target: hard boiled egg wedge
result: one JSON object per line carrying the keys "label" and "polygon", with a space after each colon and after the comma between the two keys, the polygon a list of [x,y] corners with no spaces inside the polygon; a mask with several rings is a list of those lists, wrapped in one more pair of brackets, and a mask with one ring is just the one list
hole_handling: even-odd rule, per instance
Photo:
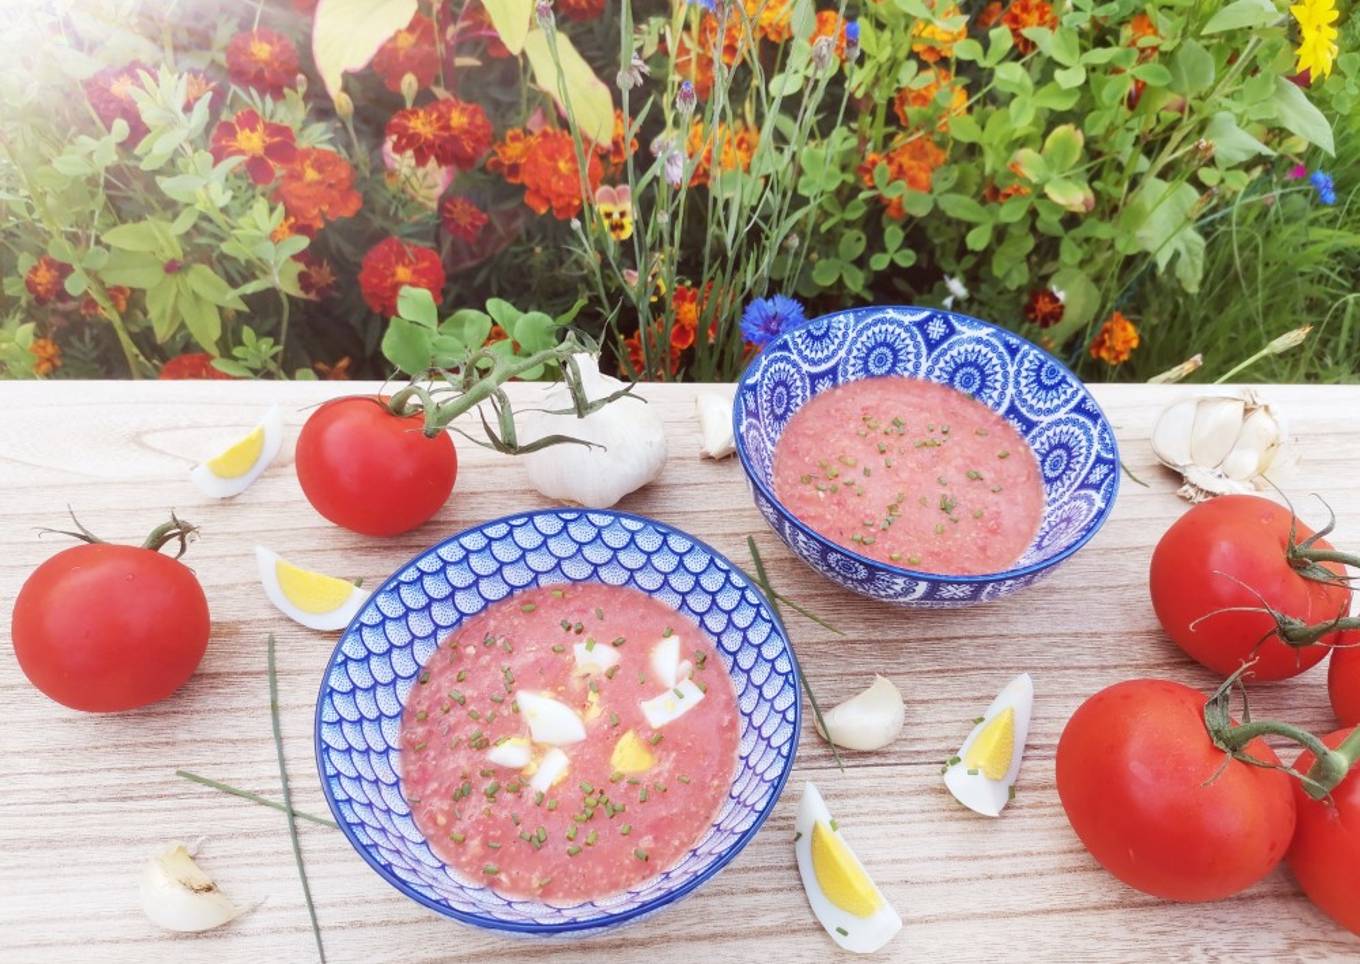
{"label": "hard boiled egg wedge", "polygon": [[1026,673],[1015,678],[999,694],[970,734],[957,755],[947,763],[944,780],[951,794],[966,807],[986,816],[999,816],[1011,798],[1020,767],[1031,719],[1034,694],[1032,678]]}
{"label": "hard boiled egg wedge", "polygon": [[900,916],[887,902],[844,839],[816,786],[809,781],[804,787],[796,819],[795,856],[805,891],[814,914],[835,942],[844,949],[857,953],[872,953],[885,946],[902,927]]}
{"label": "hard boiled egg wedge", "polygon": [[570,706],[543,694],[519,690],[515,695],[515,700],[522,717],[528,725],[533,742],[550,746],[568,745],[586,739],[586,730],[580,717]]}
{"label": "hard boiled egg wedge", "polygon": [[298,623],[314,630],[329,631],[344,629],[371,595],[345,580],[303,569],[289,562],[267,548],[257,546],[255,551],[260,578],[266,595],[276,608]]}
{"label": "hard boiled egg wedge", "polygon": [[238,495],[251,485],[278,454],[282,441],[283,429],[280,408],[276,405],[270,408],[260,423],[247,434],[211,458],[191,469],[191,479],[204,494],[214,498],[224,499]]}

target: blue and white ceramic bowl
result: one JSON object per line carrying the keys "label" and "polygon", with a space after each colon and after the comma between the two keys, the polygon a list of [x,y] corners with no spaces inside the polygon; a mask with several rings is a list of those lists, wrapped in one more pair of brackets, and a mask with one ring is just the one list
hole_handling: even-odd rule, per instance
{"label": "blue and white ceramic bowl", "polygon": [[[375,592],[336,645],[320,688],[315,717],[315,749],[324,792],[337,823],[361,856],[392,886],[428,908],[468,924],[529,935],[565,934],[621,924],[662,908],[694,890],[728,864],[756,834],[778,798],[791,769],[800,733],[799,680],[785,632],[760,593],[739,569],[704,543],[659,522],[618,512],[551,509],[504,517],[462,532],[409,561]],[[481,883],[463,879],[436,857],[415,825],[402,787],[399,736],[403,703],[438,641],[473,614],[523,588],[583,581],[635,587],[693,619],[709,633],[734,686],[741,715],[737,761],[729,794],[712,826],[680,862],[630,891],[605,899],[568,906],[500,897]]]}
{"label": "blue and white ceramic bowl", "polygon": [[[816,318],[772,341],[752,362],[738,383],[733,414],[736,447],[760,513],[793,551],[817,571],[849,589],[886,602],[915,607],[958,607],[1005,596],[1039,580],[1080,549],[1103,525],[1113,506],[1119,486],[1119,458],[1112,426],[1081,381],[1058,360],[1029,341],[980,320],[948,311],[907,307],[865,307]],[[793,516],[775,497],[772,480],[775,447],[791,416],[815,394],[851,381],[885,375],[912,376],[952,386],[1000,413],[1024,436],[1038,459],[1046,492],[1043,518],[1034,540],[1012,569],[992,574],[947,576],[910,570],[869,558],[820,536]]]}

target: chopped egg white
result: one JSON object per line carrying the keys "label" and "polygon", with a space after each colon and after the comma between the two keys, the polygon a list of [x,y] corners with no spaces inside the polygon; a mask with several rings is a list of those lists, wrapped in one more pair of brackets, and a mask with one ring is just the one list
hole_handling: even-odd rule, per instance
{"label": "chopped egg white", "polygon": [[672,634],[663,639],[653,647],[650,653],[650,666],[661,685],[670,688],[675,687],[683,676],[680,655],[680,640],[677,635]]}
{"label": "chopped egg white", "polygon": [[191,470],[191,480],[204,494],[213,498],[224,499],[238,495],[251,485],[276,457],[282,444],[283,427],[279,406],[271,407],[257,426],[243,437]]}
{"label": "chopped egg white", "polygon": [[948,764],[943,780],[951,794],[966,807],[982,815],[998,817],[1009,801],[1019,772],[1031,719],[1034,694],[1032,678],[1026,673],[1015,678],[1003,689],[971,732],[956,756]]}
{"label": "chopped egg white", "polygon": [[561,749],[554,747],[547,751],[539,762],[529,781],[530,790],[540,793],[546,793],[554,785],[566,776],[569,766],[569,759]]}
{"label": "chopped egg white", "polygon": [[528,766],[532,759],[532,749],[528,740],[523,738],[511,738],[492,747],[486,756],[488,762],[498,766],[517,770]]}
{"label": "chopped egg white", "polygon": [[841,834],[816,786],[809,781],[804,787],[796,818],[795,857],[808,901],[818,921],[841,948],[856,953],[874,953],[888,943],[902,926],[901,918],[883,896]]}
{"label": "chopped egg white", "polygon": [[619,663],[621,658],[616,648],[611,645],[598,643],[593,641],[575,643],[573,647],[576,672],[581,675],[588,675],[607,672],[611,668]]}
{"label": "chopped egg white", "polygon": [[640,702],[640,707],[649,725],[655,730],[677,719],[696,706],[703,700],[704,692],[692,680],[684,679],[675,686],[655,697]]}
{"label": "chopped egg white", "polygon": [[579,716],[572,708],[557,700],[542,694],[519,690],[514,696],[521,714],[529,728],[533,742],[553,746],[566,745],[584,740],[586,736],[584,724]]}
{"label": "chopped egg white", "polygon": [[276,608],[298,623],[314,630],[327,631],[345,629],[371,595],[347,580],[299,568],[265,547],[257,546],[255,550],[259,575],[266,595]]}

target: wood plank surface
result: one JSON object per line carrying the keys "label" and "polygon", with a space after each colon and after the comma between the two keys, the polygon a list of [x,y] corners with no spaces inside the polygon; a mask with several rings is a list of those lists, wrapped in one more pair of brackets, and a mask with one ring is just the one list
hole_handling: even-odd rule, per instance
{"label": "wood plank surface", "polygon": [[[1099,385],[1092,388],[1114,423],[1124,460],[1148,488],[1125,481],[1114,515],[1096,538],[1049,581],[1011,598],[962,611],[909,611],[873,603],[822,580],[789,553],[754,512],[738,463],[700,461],[691,386],[643,386],[667,422],[671,456],[661,480],[620,504],[691,532],[747,566],[746,534],[755,534],[777,588],[847,631],[844,640],[792,613],[789,627],[808,678],[829,706],[883,673],[902,687],[908,705],[904,734],[885,752],[849,755],[842,774],[806,720],[795,775],[765,828],[730,867],[691,897],[639,925],[591,938],[547,943],[506,938],[465,927],[423,909],[380,881],[336,830],[301,823],[302,844],[331,961],[401,960],[818,962],[844,958],[816,924],[801,892],[790,842],[801,781],[813,778],[906,926],[879,959],[938,961],[1324,960],[1360,957],[1360,943],[1312,909],[1283,869],[1239,897],[1212,905],[1178,906],[1142,896],[1107,876],[1082,849],[1063,816],[1053,783],[1054,750],[1064,722],[1085,696],[1124,678],[1161,675],[1211,689],[1215,681],[1161,637],[1147,597],[1146,569],[1153,544],[1185,506],[1146,443],[1153,417],[1182,387]],[[35,526],[62,526],[68,503],[104,538],[137,542],[173,508],[203,529],[186,559],[203,582],[212,610],[214,634],[199,673],[176,696],[144,711],[105,716],[79,714],[48,701],[24,680],[8,644],[0,648],[3,768],[0,774],[0,961],[304,961],[316,956],[282,814],[178,779],[178,767],[279,798],[265,668],[265,635],[278,636],[283,728],[295,807],[325,814],[312,751],[313,700],[336,635],[307,632],[273,610],[258,584],[251,547],[260,542],[307,567],[376,584],[424,547],[488,517],[550,504],[530,489],[516,460],[460,443],[461,472],[453,497],[436,518],[417,531],[388,541],[361,537],[327,525],[303,500],[292,466],[293,441],[311,406],[329,396],[361,389],[351,383],[0,383],[0,593],[6,637],[14,595],[31,569],[65,544],[60,537],[37,538]],[[1317,491],[1336,509],[1342,543],[1360,544],[1360,387],[1267,387],[1288,418],[1299,462],[1280,479],[1314,521],[1321,509],[1305,496]],[[1034,675],[1038,698],[1016,801],[998,821],[977,817],[953,803],[938,772],[1002,684],[1022,669]],[[218,931],[184,938],[159,932],[140,913],[136,884],[142,862],[166,840],[202,838],[201,861],[229,896],[261,906]],[[272,401],[284,406],[287,434],[280,458],[246,494],[226,503],[206,499],[188,482],[188,467],[249,427]],[[1333,727],[1322,671],[1256,691],[1253,709],[1322,731]]]}

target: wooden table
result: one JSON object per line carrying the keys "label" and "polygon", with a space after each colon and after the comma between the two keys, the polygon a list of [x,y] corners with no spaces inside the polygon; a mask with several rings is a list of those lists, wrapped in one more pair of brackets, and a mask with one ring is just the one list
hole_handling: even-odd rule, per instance
{"label": "wooden table", "polygon": [[[746,565],[745,535],[754,532],[778,588],[848,632],[845,640],[794,614],[788,624],[808,678],[829,706],[883,673],[901,686],[908,704],[904,734],[885,752],[852,755],[843,774],[807,723],[794,776],[762,834],[710,885],[639,926],[569,943],[528,943],[466,928],[420,908],[378,879],[337,831],[301,822],[302,844],[331,960],[824,961],[842,956],[814,921],[801,891],[790,841],[801,781],[815,779],[906,927],[880,958],[951,961],[1357,958],[1360,942],[1314,911],[1282,869],[1234,900],[1182,907],[1140,895],[1109,877],[1081,848],[1063,816],[1053,784],[1053,752],[1064,722],[1082,699],[1114,681],[1152,674],[1210,688],[1215,681],[1161,637],[1147,597],[1146,568],[1153,542],[1185,507],[1146,444],[1153,417],[1182,388],[1104,385],[1092,389],[1114,422],[1126,463],[1149,487],[1126,482],[1111,520],[1053,579],[1010,599],[958,612],[905,611],[871,603],[816,576],[787,552],[753,510],[738,464],[699,461],[690,386],[644,386],[667,422],[671,453],[663,478],[621,505],[691,531]],[[252,547],[260,542],[309,567],[375,584],[422,548],[485,518],[544,505],[513,459],[460,443],[461,471],[454,496],[438,517],[416,532],[387,541],[360,537],[327,525],[302,499],[292,466],[292,443],[309,407],[326,397],[373,386],[331,384],[0,383],[0,595],[7,610],[28,571],[64,544],[60,537],[37,538],[36,525],[62,526],[67,503],[105,538],[138,541],[173,508],[203,528],[188,556],[209,596],[215,631],[196,677],[173,698],[140,712],[98,717],[60,708],[28,685],[6,645],[0,653],[4,770],[0,780],[0,961],[303,961],[315,954],[283,814],[176,778],[180,767],[277,799],[279,789],[268,707],[265,638],[278,635],[283,729],[296,807],[326,813],[312,754],[313,701],[335,638],[295,626],[269,606],[257,581]],[[1265,390],[1289,417],[1301,462],[1283,480],[1310,518],[1319,513],[1308,492],[1327,497],[1352,545],[1359,543],[1360,388],[1279,387]],[[999,821],[977,817],[953,803],[938,772],[1001,685],[1022,669],[1033,673],[1038,697],[1017,799]],[[141,915],[135,884],[143,861],[165,841],[204,837],[200,860],[230,896],[262,906],[220,930],[187,938],[160,932]],[[245,495],[226,503],[207,500],[188,482],[188,467],[246,429],[275,400],[284,406],[288,437],[276,463]],[[1257,692],[1253,708],[1320,730],[1332,726],[1322,671]]]}

